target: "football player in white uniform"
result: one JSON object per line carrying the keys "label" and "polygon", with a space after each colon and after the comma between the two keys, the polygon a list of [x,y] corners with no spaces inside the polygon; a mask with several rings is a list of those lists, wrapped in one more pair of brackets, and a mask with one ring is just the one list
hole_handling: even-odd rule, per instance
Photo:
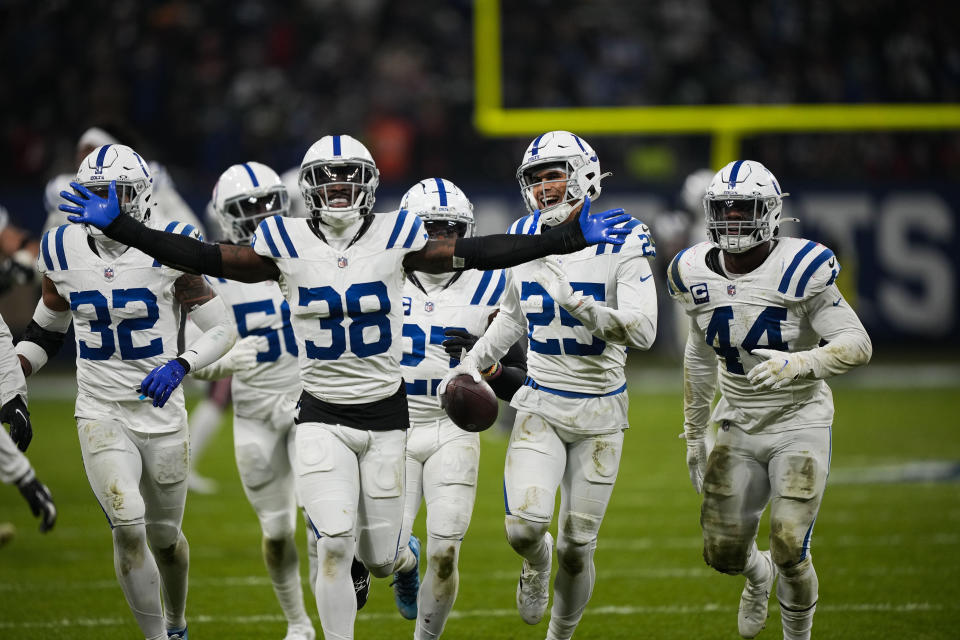
{"label": "football player in white uniform", "polygon": [[[217,360],[233,343],[237,334],[222,302],[200,277],[167,267],[141,252],[105,237],[98,229],[69,224],[47,232],[42,239],[38,267],[42,275],[42,297],[17,351],[28,375],[37,371],[60,346],[72,320],[76,332],[78,393],[75,412],[82,455],[88,479],[112,530],[116,573],[131,610],[146,638],[186,637],[185,611],[189,554],[187,542],[181,531],[189,454],[184,399],[179,384],[185,374]],[[81,195],[110,192],[131,218],[148,219],[152,203],[151,174],[138,154],[124,145],[103,145],[87,156],[78,171],[76,192],[65,196],[83,202]],[[176,348],[182,308],[205,333],[178,356]],[[189,236],[197,233],[191,226],[176,222],[170,230]]]}
{"label": "football player in white uniform", "polygon": [[[32,427],[26,402],[27,394],[25,379],[14,348],[10,331],[4,320],[0,316],[0,422],[10,425],[10,434],[0,426],[0,481],[16,485],[27,502],[34,516],[40,517],[40,532],[46,532],[55,525],[57,513],[53,499],[47,487],[39,481],[29,461],[24,454],[32,438]],[[0,547],[6,540],[4,534],[0,531]]]}
{"label": "football player in white uniform", "polygon": [[[872,343],[858,318],[833,283],[840,269],[832,250],[806,239],[778,237],[784,195],[774,175],[758,161],[743,160],[730,163],[715,175],[703,199],[709,240],[679,252],[667,269],[669,290],[691,319],[684,360],[684,433],[690,477],[696,491],[704,493],[701,515],[706,563],[724,574],[743,574],[747,580],[740,602],[738,624],[741,636],[753,639],[765,625],[769,597],[775,577],[785,640],[809,639],[819,586],[809,550],[813,525],[821,503],[829,467],[834,406],[831,391],[823,379],[869,362]],[[756,537],[761,514],[770,503],[770,551],[758,551]],[[710,421],[720,425],[715,446],[707,457],[704,435]],[[718,367],[721,397],[712,414],[710,409],[716,389]]]}
{"label": "football player in white uniform", "polygon": [[[404,286],[403,313],[404,354],[401,360],[410,414],[406,456],[406,498],[401,541],[393,584],[398,607],[403,617],[416,620],[415,640],[439,638],[457,595],[459,576],[457,567],[460,546],[471,518],[475,496],[480,449],[479,434],[462,430],[449,419],[437,401],[437,386],[446,373],[458,360],[460,350],[451,358],[444,343],[471,334],[482,334],[498,307],[505,284],[504,270],[436,274],[411,271]],[[403,197],[400,208],[419,216],[431,238],[470,237],[474,226],[473,204],[456,185],[438,177],[417,182]],[[410,536],[422,498],[427,502],[427,569],[422,587],[418,585],[419,539]],[[489,377],[492,386],[508,400],[524,379],[525,369],[500,366]]]}
{"label": "football player in white uniform", "polygon": [[[297,509],[294,487],[294,410],[301,390],[297,365],[298,350],[290,320],[290,308],[274,281],[246,284],[212,277],[209,282],[233,313],[240,337],[261,336],[264,343],[256,358],[259,363],[254,368],[234,373],[231,385],[234,413],[234,445],[237,464],[244,490],[258,517],[263,534],[262,553],[274,590],[288,623],[287,640],[313,640],[315,633],[304,605],[295,540]],[[220,225],[225,241],[248,246],[260,221],[274,215],[286,216],[289,204],[288,194],[278,175],[268,166],[255,162],[232,165],[220,177],[213,192],[213,215]]]}
{"label": "football player in white uniform", "polygon": [[183,236],[156,231],[119,212],[113,193],[105,199],[90,193],[85,201],[60,206],[76,222],[94,224],[110,237],[142,249],[165,263],[185,269],[244,282],[277,281],[288,303],[296,339],[303,392],[299,401],[296,436],[298,492],[316,532],[320,567],[315,590],[325,638],[352,638],[357,607],[349,569],[355,553],[376,578],[393,572],[403,514],[404,451],[409,418],[400,364],[402,345],[402,302],[405,270],[432,272],[509,266],[541,256],[578,250],[592,242],[619,242],[625,231],[615,226],[630,217],[617,210],[591,215],[586,206],[577,223],[537,237],[512,235],[429,240],[419,217],[404,210],[371,215],[379,175],[369,151],[351,136],[338,135],[321,138],[307,151],[301,166],[300,185],[311,219],[272,217],[260,223],[251,246],[203,243]]}
{"label": "football player in white uniform", "polygon": [[[657,315],[656,292],[649,261],[655,257],[655,247],[647,226],[632,218],[622,226],[629,234],[623,246],[603,244],[584,248],[570,255],[521,265],[510,269],[499,315],[465,358],[443,381],[463,372],[474,374],[491,366],[520,336],[529,335],[528,378],[510,403],[518,410],[505,463],[504,483],[507,539],[524,560],[516,594],[520,615],[527,624],[539,623],[548,605],[553,539],[547,530],[553,517],[556,489],[561,488],[557,546],[558,569],[547,639],[571,638],[592,593],[595,577],[593,558],[599,530],[617,475],[627,417],[628,400],[624,370],[627,348],[648,349],[656,337]],[[567,131],[552,131],[537,137],[527,149],[517,174],[530,214],[511,225],[511,233],[529,235],[567,226],[577,215],[585,198],[600,195],[602,174],[596,154],[584,140]]]}

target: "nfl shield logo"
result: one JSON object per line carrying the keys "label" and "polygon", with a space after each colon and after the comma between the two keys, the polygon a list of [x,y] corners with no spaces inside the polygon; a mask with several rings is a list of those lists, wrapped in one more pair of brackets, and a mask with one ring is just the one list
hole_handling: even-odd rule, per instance
{"label": "nfl shield logo", "polygon": [[736,286],[733,284],[729,284],[727,287],[727,291],[728,295],[732,297],[736,295]]}
{"label": "nfl shield logo", "polygon": [[435,306],[433,302],[431,301],[426,301],[424,306],[425,310],[425,311],[429,313],[434,311]]}
{"label": "nfl shield logo", "polygon": [[113,280],[115,276],[115,270],[111,267],[106,267],[104,270],[104,278],[109,281]]}
{"label": "nfl shield logo", "polygon": [[338,258],[337,264],[339,268],[345,268],[348,264],[347,258],[342,256]]}

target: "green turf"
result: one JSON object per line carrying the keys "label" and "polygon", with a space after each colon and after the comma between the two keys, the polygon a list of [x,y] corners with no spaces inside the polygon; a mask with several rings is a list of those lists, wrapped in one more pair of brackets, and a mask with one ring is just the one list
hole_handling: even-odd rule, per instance
{"label": "green turf", "polygon": [[[697,497],[689,486],[680,439],[680,398],[675,395],[634,395],[631,400],[632,429],[628,432],[620,475],[596,554],[597,586],[576,638],[737,638],[735,614],[743,579],[715,574],[703,564],[700,553]],[[814,536],[814,554],[820,581],[820,603],[815,622],[815,638],[955,638],[960,620],[960,484],[954,483],[890,484],[837,484],[829,485]],[[37,435],[29,453],[40,475],[54,492],[61,515],[54,532],[41,537],[15,489],[0,486],[0,520],[11,520],[19,530],[16,538],[0,551],[0,638],[36,639],[139,638],[139,633],[114,577],[109,530],[84,477],[69,402],[36,401],[31,405]],[[219,481],[222,489],[214,496],[189,495],[184,530],[191,544],[191,586],[187,609],[192,639],[282,638],[285,630],[259,555],[259,529],[239,486],[229,429],[223,429],[202,461],[201,470]],[[956,389],[908,391],[837,389],[833,449],[833,470],[921,460],[960,460],[960,442],[955,415]],[[547,624],[525,626],[514,610],[514,590],[520,563],[503,536],[501,475],[505,440],[495,433],[484,435],[478,498],[473,520],[462,550],[460,594],[444,638],[544,638]],[[411,638],[414,624],[397,615],[387,580],[378,580],[356,624],[356,638]],[[779,615],[774,600],[764,638],[780,638]],[[760,547],[767,547],[762,526]],[[308,609],[315,611],[308,591]]]}

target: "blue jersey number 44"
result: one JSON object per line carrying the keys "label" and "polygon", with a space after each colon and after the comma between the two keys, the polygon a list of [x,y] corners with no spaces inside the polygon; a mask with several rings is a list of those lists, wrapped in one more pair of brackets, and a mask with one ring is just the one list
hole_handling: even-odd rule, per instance
{"label": "blue jersey number 44", "polygon": [[[740,354],[740,349],[750,352],[759,347],[783,351],[788,351],[788,344],[782,340],[781,323],[785,321],[787,316],[787,309],[782,307],[767,307],[759,314],[739,347],[731,345],[730,324],[734,317],[733,306],[722,306],[714,309],[705,333],[706,341],[724,361],[727,371],[741,375],[745,374]],[[764,346],[759,341],[765,337],[767,342]]]}

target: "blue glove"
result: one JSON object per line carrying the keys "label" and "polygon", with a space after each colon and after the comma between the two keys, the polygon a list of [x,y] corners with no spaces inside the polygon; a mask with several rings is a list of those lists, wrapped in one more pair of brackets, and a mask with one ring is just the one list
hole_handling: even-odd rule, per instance
{"label": "blue glove", "polygon": [[78,206],[60,204],[58,208],[62,211],[76,215],[68,215],[68,221],[75,223],[90,224],[99,229],[103,229],[112,223],[120,214],[120,207],[116,192],[116,181],[111,181],[109,186],[108,197],[105,199],[98,196],[76,182],[71,182],[70,185],[77,193],[71,193],[65,190],[60,192],[60,197]]}
{"label": "blue glove", "polygon": [[605,242],[614,245],[622,245],[631,231],[626,228],[619,228],[615,226],[632,219],[622,208],[612,209],[593,215],[589,214],[591,203],[589,196],[585,196],[579,217],[579,224],[583,235],[588,245],[593,245]]}
{"label": "blue glove", "polygon": [[161,366],[156,367],[145,377],[140,386],[140,393],[153,399],[153,407],[163,407],[168,398],[181,382],[188,371],[178,360],[174,359]]}

